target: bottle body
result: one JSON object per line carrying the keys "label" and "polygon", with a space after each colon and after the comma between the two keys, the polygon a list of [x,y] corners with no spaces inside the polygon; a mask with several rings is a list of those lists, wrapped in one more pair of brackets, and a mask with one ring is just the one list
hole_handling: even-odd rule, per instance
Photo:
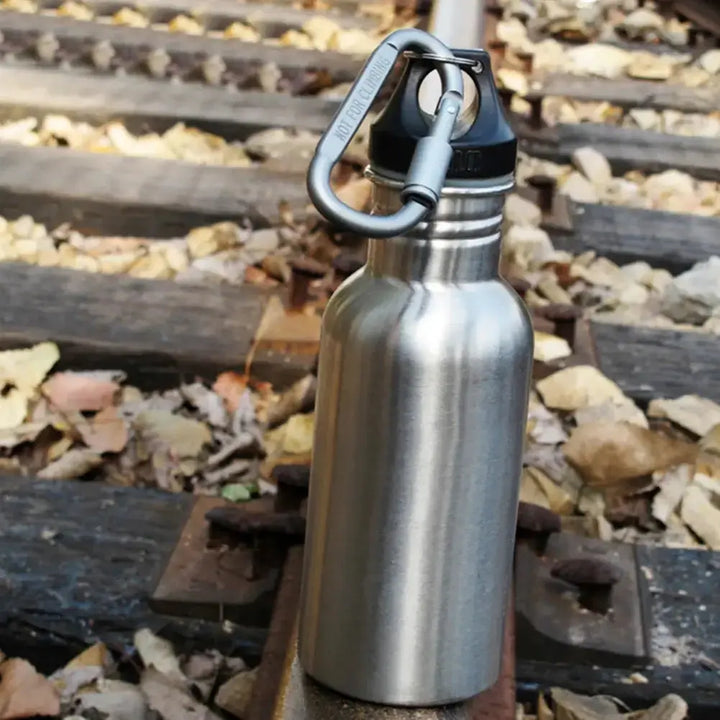
{"label": "bottle body", "polygon": [[[321,683],[350,696],[383,704],[416,706],[442,704],[468,698],[493,684],[500,666],[504,617],[510,576],[532,353],[532,331],[527,313],[518,297],[497,275],[502,194],[487,192],[453,199],[451,189],[432,220],[414,236],[371,242],[368,264],[333,295],[324,316],[300,626],[300,661],[307,672]],[[454,221],[459,202],[477,205],[470,223]],[[380,207],[395,202],[392,185],[379,188]]]}

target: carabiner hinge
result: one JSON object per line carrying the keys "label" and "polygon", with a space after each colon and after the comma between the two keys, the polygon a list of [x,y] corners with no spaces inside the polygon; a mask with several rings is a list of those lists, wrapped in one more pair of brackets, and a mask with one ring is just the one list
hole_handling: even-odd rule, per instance
{"label": "carabiner hinge", "polygon": [[[405,232],[418,223],[437,203],[452,156],[450,139],[463,102],[463,84],[461,70],[452,62],[453,52],[431,34],[415,29],[403,29],[390,34],[372,54],[318,144],[308,172],[308,192],[315,205],[326,218],[361,234],[373,237],[389,237]],[[443,91],[429,134],[418,142],[402,192],[404,206],[393,215],[383,216],[369,215],[353,209],[337,198],[330,185],[330,175],[332,168],[339,160],[370,109],[379,91],[392,69],[400,53],[411,48],[437,56]]]}

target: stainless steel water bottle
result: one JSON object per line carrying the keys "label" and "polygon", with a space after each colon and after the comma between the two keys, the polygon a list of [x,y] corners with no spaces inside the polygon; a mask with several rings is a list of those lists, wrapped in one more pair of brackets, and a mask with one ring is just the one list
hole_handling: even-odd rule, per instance
{"label": "stainless steel water bottle", "polygon": [[[310,194],[321,211],[335,221],[371,236],[367,264],[336,291],[324,312],[299,635],[299,657],[304,670],[320,683],[349,696],[382,704],[416,706],[443,704],[468,698],[492,685],[498,676],[512,560],[518,492],[532,356],[532,325],[521,301],[498,273],[503,196],[513,187],[517,145],[498,101],[488,55],[482,51],[451,51],[427,34],[414,30],[398,39],[393,34],[371,59],[317,149],[309,175]],[[372,217],[347,209],[332,195],[326,178],[366,108],[385,77],[375,62],[408,47],[412,49],[406,70],[387,108],[372,128],[369,174],[374,184],[375,207]],[[434,68],[440,72],[444,92],[434,117],[423,113],[417,102],[420,83]],[[462,71],[476,90],[478,111],[469,127],[456,122],[462,101]]]}

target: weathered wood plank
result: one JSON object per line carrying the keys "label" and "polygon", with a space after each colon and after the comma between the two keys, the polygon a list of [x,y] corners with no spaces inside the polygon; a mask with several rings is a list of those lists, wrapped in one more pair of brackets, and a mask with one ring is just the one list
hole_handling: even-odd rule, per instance
{"label": "weathered wood plank", "polygon": [[59,268],[43,268],[24,264],[4,263],[0,265],[0,286],[2,290],[2,328],[0,344],[4,348],[51,340],[60,344],[63,367],[119,367],[129,372],[132,380],[148,387],[167,387],[176,385],[181,376],[197,374],[210,378],[221,370],[242,367],[262,312],[261,294],[256,288],[223,286],[209,287],[186,286],[168,281],[150,281],[121,276],[106,276]]}
{"label": "weathered wood plank", "polygon": [[[321,12],[273,3],[258,3],[236,2],[232,0],[215,0],[203,6],[198,4],[195,0],[143,0],[139,3],[125,3],[120,0],[89,0],[85,3],[97,15],[109,16],[125,7],[135,6],[152,22],[166,22],[180,14],[190,15],[196,19],[208,30],[222,30],[230,24],[237,21],[249,24],[257,30],[265,37],[276,37],[288,30],[301,28],[305,22],[321,14],[331,19],[342,27],[347,27],[370,29],[377,23],[371,17],[359,15],[351,15],[334,7]],[[42,0],[39,4],[41,9],[54,9],[62,4],[61,0]]]}
{"label": "weathered wood plank", "polygon": [[[151,389],[176,387],[181,380],[198,376],[212,381],[219,372],[229,369],[244,370],[246,356],[256,332],[266,296],[254,286],[188,286],[168,281],[142,280],[120,275],[107,276],[60,268],[45,268],[17,263],[0,263],[0,305],[2,309],[1,348],[22,347],[45,340],[55,341],[61,348],[60,368],[90,369],[116,367],[127,371],[130,382]],[[306,374],[313,365],[314,357],[266,351],[255,354],[252,374],[282,387]]]}
{"label": "weathered wood plank", "polygon": [[105,76],[47,68],[0,65],[0,120],[20,119],[29,115],[42,116],[58,112],[74,119],[98,124],[120,119],[131,132],[164,131],[179,121],[230,140],[242,140],[254,133],[270,127],[324,131],[339,105],[337,101],[314,97],[294,97],[283,94],[254,91],[229,92],[225,89],[197,83],[176,84],[137,76]]}
{"label": "weathered wood plank", "polygon": [[682,17],[693,22],[697,26],[715,35],[716,37],[720,36],[720,9],[715,0],[673,0],[672,4],[675,12]]}
{"label": "weathered wood plank", "polygon": [[[592,250],[620,264],[643,260],[658,268],[664,268],[674,273],[682,272],[696,263],[720,252],[720,218],[595,204],[579,204],[567,199],[568,212],[571,219],[571,230],[553,225],[551,220],[546,227],[556,247],[578,254],[587,250]],[[558,198],[557,202],[564,202],[564,198]]]}
{"label": "weathered wood plank", "polygon": [[67,62],[91,65],[91,49],[100,41],[110,43],[127,71],[145,73],[145,60],[152,51],[163,50],[169,55],[173,64],[185,73],[198,68],[205,57],[218,56],[224,61],[229,71],[237,73],[241,86],[256,81],[254,74],[266,63],[274,62],[287,78],[304,77],[308,71],[321,70],[327,72],[333,82],[353,81],[366,58],[337,52],[304,50],[260,43],[253,43],[136,28],[100,23],[92,23],[63,17],[0,11],[0,31],[3,35],[5,48],[15,48],[18,56],[35,56],[35,39],[46,33],[52,34],[60,45],[58,57],[63,57]]}
{"label": "weathered wood plank", "polygon": [[[170,617],[153,613],[146,604],[148,596],[178,538],[193,498],[145,489],[111,487],[91,482],[34,481],[28,478],[1,477],[0,486],[0,646],[6,654],[26,657],[47,673],[90,644],[100,639],[121,652],[131,643],[134,630],[148,626],[175,641],[178,650],[210,648],[257,658],[265,635],[264,629],[239,627],[227,634],[219,623]],[[51,539],[43,539],[43,533],[52,533]]]}
{"label": "weathered wood plank", "polygon": [[18,145],[2,144],[0,148],[0,215],[15,217],[27,213],[52,227],[67,221],[79,230],[90,233],[171,237],[185,234],[192,227],[221,220],[250,220],[255,226],[268,226],[278,217],[278,203],[283,199],[298,208],[307,202],[302,177],[255,168],[231,168],[172,161],[89,153],[60,148],[34,148],[30,150]]}
{"label": "weathered wood plank", "polygon": [[639,107],[657,109],[673,109],[685,112],[709,113],[715,111],[720,105],[720,88],[691,88],[683,85],[626,79],[612,80],[563,74],[551,74],[544,78],[539,78],[540,86],[537,92],[544,96],[558,96],[587,101],[603,101],[624,107]]}
{"label": "weathered wood plank", "polygon": [[632,397],[645,402],[658,397],[673,397],[700,392],[704,396],[720,402],[720,375],[717,370],[720,353],[720,336],[698,332],[617,324],[594,319],[591,324],[591,332],[596,349],[599,368]]}
{"label": "weathered wood plank", "polygon": [[569,162],[574,151],[581,147],[592,146],[605,156],[616,175],[635,169],[650,173],[673,169],[684,171],[700,179],[720,181],[720,142],[719,138],[690,137],[652,132],[603,124],[585,123],[573,125],[561,124],[552,128],[533,129],[522,118],[513,118],[513,126],[521,142],[521,147],[528,154],[557,162]]}

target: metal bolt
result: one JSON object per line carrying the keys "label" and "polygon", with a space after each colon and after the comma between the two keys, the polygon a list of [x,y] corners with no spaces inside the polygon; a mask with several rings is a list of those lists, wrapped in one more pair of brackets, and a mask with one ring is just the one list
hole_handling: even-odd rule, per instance
{"label": "metal bolt", "polygon": [[542,116],[544,96],[534,93],[530,93],[525,96],[525,100],[530,104],[530,115],[528,120],[532,129],[540,130],[543,126],[543,116]]}
{"label": "metal bolt", "polygon": [[306,257],[301,257],[290,262],[291,270],[290,293],[289,303],[292,310],[301,310],[309,300],[309,292],[311,281],[324,277],[326,272],[325,267],[316,261]]}
{"label": "metal bolt", "polygon": [[164,78],[172,61],[172,60],[167,51],[162,48],[156,48],[149,53],[146,59],[146,66],[151,75],[156,78]]}
{"label": "metal bolt", "polygon": [[518,507],[516,534],[518,542],[530,547],[538,555],[544,555],[550,535],[561,531],[561,521],[559,515],[548,509],[531,503],[520,501]]}
{"label": "metal bolt", "polygon": [[488,45],[491,54],[495,65],[502,63],[505,59],[507,50],[507,42],[500,40],[492,40]]}
{"label": "metal bolt", "polygon": [[496,37],[496,31],[499,20],[503,18],[503,7],[493,4],[485,7],[485,37],[487,41],[493,41]]}
{"label": "metal bolt", "polygon": [[553,322],[556,335],[566,340],[571,349],[574,349],[575,338],[576,322],[582,315],[582,310],[576,306],[557,303],[553,303],[538,309],[539,313],[545,318]]}
{"label": "metal bolt", "polygon": [[534,61],[534,53],[525,51],[520,51],[516,53],[517,58],[521,61],[523,71],[529,74],[533,73]]}
{"label": "metal bolt", "polygon": [[556,179],[547,175],[535,175],[527,178],[527,183],[536,190],[537,196],[537,203],[543,215],[546,216],[552,213],[554,198],[556,187]]}
{"label": "metal bolt", "polygon": [[115,53],[113,46],[107,40],[103,40],[96,43],[93,47],[91,53],[91,58],[94,66],[99,69],[106,71],[110,69]]}
{"label": "metal bolt", "polygon": [[221,84],[227,68],[225,63],[219,55],[211,55],[202,62],[201,67],[202,73],[205,80],[209,85],[217,86]]}
{"label": "metal bolt", "polygon": [[35,44],[35,48],[38,58],[42,61],[48,63],[54,62],[57,53],[60,48],[60,44],[56,37],[51,33],[44,33],[39,36]]}
{"label": "metal bolt", "polygon": [[503,107],[506,112],[510,112],[511,108],[512,100],[515,94],[513,90],[505,87],[500,87],[502,88],[498,88],[498,94],[501,100]]}
{"label": "metal bolt", "polygon": [[578,601],[581,606],[599,614],[605,614],[610,610],[612,603],[611,595],[613,586],[623,578],[623,570],[604,558],[593,556],[564,559],[555,563],[551,570],[551,576],[576,586],[579,590]]}

